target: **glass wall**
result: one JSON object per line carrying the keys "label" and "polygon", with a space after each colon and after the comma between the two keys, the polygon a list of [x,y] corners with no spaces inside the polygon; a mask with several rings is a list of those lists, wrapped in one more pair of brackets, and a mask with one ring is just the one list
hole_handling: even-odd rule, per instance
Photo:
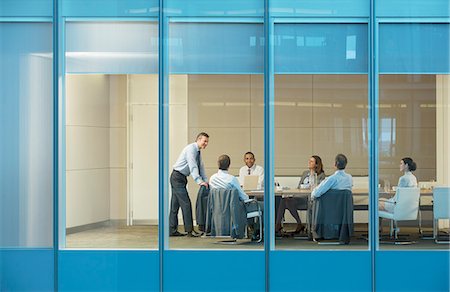
{"label": "glass wall", "polygon": [[[254,205],[263,208],[264,186],[264,151],[263,128],[264,116],[263,73],[263,24],[256,20],[246,24],[238,21],[230,23],[212,22],[183,22],[173,21],[169,23],[169,125],[170,129],[169,148],[169,171],[171,194],[169,208],[169,248],[200,248],[205,249],[230,248],[230,246],[218,244],[223,236],[238,238],[236,249],[259,249],[264,248],[259,242],[259,222],[252,218],[248,223],[245,217],[240,219],[241,225],[235,221],[231,226],[221,225],[217,209],[211,210],[213,203],[219,204],[213,192],[219,188],[230,187],[233,180],[240,192],[241,205],[243,199],[249,196],[257,201]],[[202,131],[208,134],[208,144],[200,152],[200,178],[195,170],[188,176],[187,188],[189,195],[188,207],[184,210],[180,190],[175,187],[178,179],[184,179],[184,175],[179,175],[178,171],[185,173],[182,164],[186,145],[196,148],[203,147],[197,137]],[[231,164],[219,170],[218,161],[221,155],[228,155]],[[232,214],[238,210],[224,208],[225,215],[224,219],[238,220]],[[202,181],[209,182],[210,194],[203,192],[199,185]],[[248,176],[250,171],[250,177],[257,176],[254,186],[247,185],[244,176]],[[185,214],[192,212],[188,209],[192,209],[194,228],[191,234],[190,220]],[[188,236],[174,236],[186,233]],[[176,216],[179,207],[182,211]]]}
{"label": "glass wall", "polygon": [[68,22],[65,27],[66,45],[65,59],[66,63],[65,82],[65,174],[66,214],[65,222],[66,240],[66,248],[157,248],[158,244],[158,60],[158,28],[156,22]]}
{"label": "glass wall", "polygon": [[[448,107],[450,95],[448,89],[449,83],[449,25],[433,23],[404,23],[400,24],[382,23],[380,27],[380,64],[379,91],[379,157],[380,217],[385,218],[392,214],[398,214],[398,224],[390,229],[389,218],[381,220],[380,237],[380,249],[390,249],[393,242],[415,244],[398,247],[404,249],[448,249],[449,245],[438,245],[429,240],[442,236],[442,232],[448,229],[448,221],[442,220],[436,222],[437,236],[433,235],[433,220],[438,208],[443,208],[433,198],[436,189],[448,187],[450,182],[448,151]],[[406,201],[403,193],[413,188],[417,188],[417,201]],[[417,216],[408,216],[400,211],[403,204],[411,207]],[[393,230],[392,237],[389,230]]]}
{"label": "glass wall", "polygon": [[[361,237],[368,234],[368,191],[369,187],[368,166],[368,127],[367,24],[317,24],[284,23],[275,25],[274,51],[275,55],[275,168],[276,197],[275,216],[276,249],[299,249],[322,248],[315,242],[332,240],[339,244],[339,236],[319,233],[319,223],[312,219],[313,203],[311,191],[325,179],[335,174],[335,156],[340,153],[344,154],[349,161],[344,171],[353,176],[353,187],[349,182],[349,190],[353,190],[353,199],[356,209],[348,210],[346,216],[355,220],[354,234],[347,237],[351,244],[347,248],[367,248],[367,241]],[[342,236],[341,241],[346,241]]]}
{"label": "glass wall", "polygon": [[53,246],[53,121],[52,32],[52,23],[16,23],[0,22],[0,29],[0,103],[0,114],[1,118],[0,129],[1,142],[0,147],[0,247],[5,248],[29,247],[40,248]]}

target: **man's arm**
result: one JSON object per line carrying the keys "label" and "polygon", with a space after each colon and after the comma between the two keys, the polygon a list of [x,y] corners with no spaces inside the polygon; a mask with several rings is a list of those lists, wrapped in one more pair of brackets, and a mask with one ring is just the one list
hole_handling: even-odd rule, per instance
{"label": "man's arm", "polygon": [[258,184],[261,188],[265,187],[263,186],[264,180],[264,168],[260,166],[259,169],[259,173]]}
{"label": "man's arm", "polygon": [[200,177],[200,172],[198,167],[196,159],[197,151],[191,147],[188,148],[186,154],[186,159],[189,167],[190,173],[192,177],[197,184],[199,184],[203,183],[203,180],[201,176]]}
{"label": "man's arm", "polygon": [[330,189],[331,189],[335,182],[336,177],[335,176],[331,176],[327,178],[314,189],[311,194],[311,198],[318,198]]}

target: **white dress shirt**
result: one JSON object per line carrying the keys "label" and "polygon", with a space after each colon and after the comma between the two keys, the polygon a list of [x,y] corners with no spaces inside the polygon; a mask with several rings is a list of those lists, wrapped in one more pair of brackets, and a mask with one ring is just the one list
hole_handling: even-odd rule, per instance
{"label": "white dress shirt", "polygon": [[417,187],[417,179],[410,171],[406,171],[404,175],[399,178],[398,187]]}
{"label": "white dress shirt", "polygon": [[352,180],[352,175],[348,174],[343,170],[336,170],[334,174],[330,176],[323,181],[312,191],[311,196],[312,198],[316,198],[322,195],[330,189],[343,190],[352,190],[353,183]]}
{"label": "white dress shirt", "polygon": [[[188,145],[183,149],[176,162],[173,166],[173,169],[178,171],[184,175],[187,176],[191,175],[195,182],[199,184],[208,180],[205,174],[204,165],[201,157],[199,148],[196,142],[195,142]],[[200,158],[200,169],[197,162],[197,156],[200,155],[199,160]]]}
{"label": "white dress shirt", "polygon": [[241,168],[239,172],[239,180],[241,185],[245,184],[244,183],[244,177],[248,175],[259,175],[257,188],[262,190],[264,183],[264,168],[260,166],[255,164],[250,168],[246,165],[242,167]]}
{"label": "white dress shirt", "polygon": [[214,189],[221,188],[225,189],[229,189],[233,188],[238,190],[240,199],[244,201],[249,199],[249,196],[244,192],[240,186],[238,179],[234,176],[229,174],[228,171],[222,170],[219,169],[217,173],[211,176],[209,183],[210,188]]}

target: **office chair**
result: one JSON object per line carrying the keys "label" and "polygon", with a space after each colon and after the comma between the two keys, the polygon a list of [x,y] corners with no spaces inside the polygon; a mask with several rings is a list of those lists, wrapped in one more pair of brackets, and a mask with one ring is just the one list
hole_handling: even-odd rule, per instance
{"label": "office chair", "polygon": [[253,219],[258,218],[259,228],[259,236],[258,243],[262,241],[263,237],[262,230],[263,230],[262,221],[262,211],[256,199],[249,199],[245,201],[244,202],[246,209],[247,215],[247,219]]}
{"label": "office chair", "polygon": [[[390,219],[390,235],[391,239],[394,233],[395,244],[410,244],[415,242],[409,241],[398,241],[398,235],[399,229],[397,225],[397,221],[402,221],[417,220],[419,206],[420,190],[419,188],[408,188],[398,187],[396,193],[394,197],[395,199],[393,212],[379,211],[378,214],[380,218]],[[386,202],[387,204],[391,202]]]}
{"label": "office chair", "polygon": [[446,244],[450,243],[450,240],[443,241],[439,240],[439,228],[438,224],[440,219],[450,219],[450,187],[435,187],[433,190],[433,236],[436,243],[441,244]]}

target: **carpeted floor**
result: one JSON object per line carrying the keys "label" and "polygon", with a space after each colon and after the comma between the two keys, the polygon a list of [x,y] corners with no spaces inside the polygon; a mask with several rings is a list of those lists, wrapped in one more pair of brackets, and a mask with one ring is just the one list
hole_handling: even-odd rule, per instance
{"label": "carpeted floor", "polygon": [[[75,233],[68,234],[66,238],[66,248],[72,248],[133,249],[158,249],[158,231],[157,226],[147,226],[113,226],[101,227]],[[360,250],[368,249],[367,234],[366,228],[363,226],[355,229],[355,233],[349,245],[337,245],[319,244],[304,238],[290,237],[276,238],[275,245],[275,249],[280,250],[327,250],[331,249]],[[237,240],[237,244],[225,244],[220,242],[226,240],[223,238],[199,237],[169,237],[169,248],[174,249],[263,249],[265,244],[252,242],[248,239]],[[436,244],[433,240],[421,239],[417,232],[417,228],[410,228],[406,227],[401,230],[400,236],[408,234],[408,238],[416,242],[410,245],[396,245],[385,243],[380,244],[380,250],[425,250],[432,249],[449,250],[450,244]]]}

